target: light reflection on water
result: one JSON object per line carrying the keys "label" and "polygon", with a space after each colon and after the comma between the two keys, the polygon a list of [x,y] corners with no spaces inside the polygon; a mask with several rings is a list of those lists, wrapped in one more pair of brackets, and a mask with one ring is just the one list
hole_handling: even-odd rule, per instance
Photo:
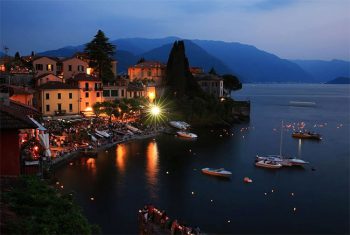
{"label": "light reflection on water", "polygon": [[118,170],[119,173],[123,175],[125,171],[125,164],[126,158],[125,160],[127,153],[127,148],[125,144],[118,144],[116,147],[116,166]]}
{"label": "light reflection on water", "polygon": [[157,187],[158,181],[158,170],[159,172],[158,166],[158,162],[159,160],[157,143],[154,141],[152,141],[148,144],[146,153],[147,157],[146,169],[145,173],[147,181],[150,187],[148,187],[149,192],[152,199],[158,199]]}

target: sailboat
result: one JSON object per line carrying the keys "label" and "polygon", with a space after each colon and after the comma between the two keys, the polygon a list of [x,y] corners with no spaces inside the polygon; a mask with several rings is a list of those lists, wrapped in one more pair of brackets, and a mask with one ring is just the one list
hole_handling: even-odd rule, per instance
{"label": "sailboat", "polygon": [[[279,155],[269,155],[261,156],[257,155],[256,158],[257,163],[255,164],[258,166],[269,168],[280,168],[275,166],[277,165],[286,166],[301,166],[309,163],[303,160],[291,157],[287,157],[282,155],[282,151],[283,131],[283,122],[282,120],[281,126],[280,145],[280,150]],[[274,165],[271,167],[269,167],[269,164]],[[265,164],[261,163],[265,162]],[[267,166],[264,165],[268,164],[267,165]]]}

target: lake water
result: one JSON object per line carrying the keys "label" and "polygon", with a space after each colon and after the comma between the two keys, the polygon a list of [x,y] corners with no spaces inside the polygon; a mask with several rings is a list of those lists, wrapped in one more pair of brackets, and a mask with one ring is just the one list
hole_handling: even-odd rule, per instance
{"label": "lake water", "polygon": [[[322,234],[349,234],[349,209],[350,105],[350,85],[304,85],[244,85],[243,90],[233,93],[233,97],[240,100],[251,99],[251,118],[250,123],[236,125],[231,129],[212,130],[208,129],[192,130],[200,136],[197,141],[189,141],[165,134],[152,138],[118,145],[98,154],[98,159],[76,159],[72,164],[59,168],[55,174],[64,187],[65,192],[75,191],[76,200],[90,221],[100,225],[104,234],[134,234],[138,232],[137,219],[137,210],[148,203],[153,203],[156,207],[166,210],[169,216],[193,226],[198,226],[207,233],[245,234]],[[257,168],[254,164],[256,154],[275,154],[279,153],[280,137],[280,128],[282,119],[286,125],[283,131],[283,154],[291,156],[295,156],[310,162],[308,166],[274,170]],[[323,141],[298,140],[291,137],[292,128],[304,124],[306,129],[322,133]],[[224,167],[234,173],[229,181],[205,175],[199,170],[205,167]],[[316,102],[315,106],[311,107],[290,106],[288,101]],[[242,183],[245,175],[253,179],[253,184]]]}

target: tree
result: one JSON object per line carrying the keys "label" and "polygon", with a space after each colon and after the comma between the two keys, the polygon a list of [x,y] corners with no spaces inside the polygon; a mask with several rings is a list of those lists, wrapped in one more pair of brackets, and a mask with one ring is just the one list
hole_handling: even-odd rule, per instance
{"label": "tree", "polygon": [[115,53],[115,46],[110,43],[109,44],[109,40],[101,30],[98,31],[93,40],[87,44],[86,43],[85,52],[87,53],[90,60],[90,65],[94,70],[98,71],[98,75],[102,80],[103,82],[107,82],[113,80],[114,76],[113,75],[111,62]]}
{"label": "tree", "polygon": [[215,69],[213,68],[215,67],[212,67],[209,72],[209,74],[216,75],[218,75]]}
{"label": "tree", "polygon": [[137,65],[138,64],[145,62],[145,58],[143,57],[142,57],[137,61]]}
{"label": "tree", "polygon": [[228,94],[230,94],[232,90],[237,90],[242,88],[242,84],[236,76],[230,74],[226,74],[222,76],[223,79],[224,87],[228,92]]}
{"label": "tree", "polygon": [[15,59],[16,61],[20,61],[21,58],[19,53],[18,50],[15,54],[14,60]]}

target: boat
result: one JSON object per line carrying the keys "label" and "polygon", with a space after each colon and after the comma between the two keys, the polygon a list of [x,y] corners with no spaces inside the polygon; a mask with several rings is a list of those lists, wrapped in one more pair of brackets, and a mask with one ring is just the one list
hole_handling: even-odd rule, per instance
{"label": "boat", "polygon": [[251,183],[254,181],[248,177],[244,177],[243,181],[246,183]]}
{"label": "boat", "polygon": [[282,164],[274,161],[266,160],[262,160],[255,163],[255,165],[259,167],[261,167],[273,169],[277,169],[282,167]]}
{"label": "boat", "polygon": [[300,131],[298,132],[294,132],[292,133],[292,137],[302,139],[309,139],[322,140],[322,139],[321,135],[316,133],[310,132],[304,132]]}
{"label": "boat", "polygon": [[301,159],[290,157],[283,156],[279,155],[273,155],[261,156],[257,155],[256,157],[256,161],[271,161],[276,162],[282,165],[283,166],[301,166],[305,164],[307,164],[310,162],[307,162]]}
{"label": "boat", "polygon": [[187,123],[182,121],[171,121],[170,120],[169,125],[175,128],[183,130],[188,128],[191,126]]}
{"label": "boat", "polygon": [[200,171],[202,171],[202,173],[215,176],[228,177],[229,177],[233,174],[231,172],[226,170],[223,168],[217,168],[219,169],[213,168],[204,168]]}
{"label": "boat", "polygon": [[283,156],[282,154],[282,150],[283,130],[283,122],[282,120],[281,126],[280,145],[280,151],[279,155],[269,155],[261,156],[257,155],[256,158],[257,163],[260,162],[258,165],[263,167],[266,165],[267,168],[280,168],[278,167],[269,167],[268,163],[274,164],[278,164],[282,166],[301,166],[305,164],[309,164],[306,161],[292,157]]}
{"label": "boat", "polygon": [[187,138],[194,139],[198,137],[196,134],[188,132],[182,131],[178,131],[176,132],[178,136]]}
{"label": "boat", "polygon": [[135,127],[128,124],[126,124],[125,127],[129,130],[135,133],[141,133],[143,132],[139,129]]}

